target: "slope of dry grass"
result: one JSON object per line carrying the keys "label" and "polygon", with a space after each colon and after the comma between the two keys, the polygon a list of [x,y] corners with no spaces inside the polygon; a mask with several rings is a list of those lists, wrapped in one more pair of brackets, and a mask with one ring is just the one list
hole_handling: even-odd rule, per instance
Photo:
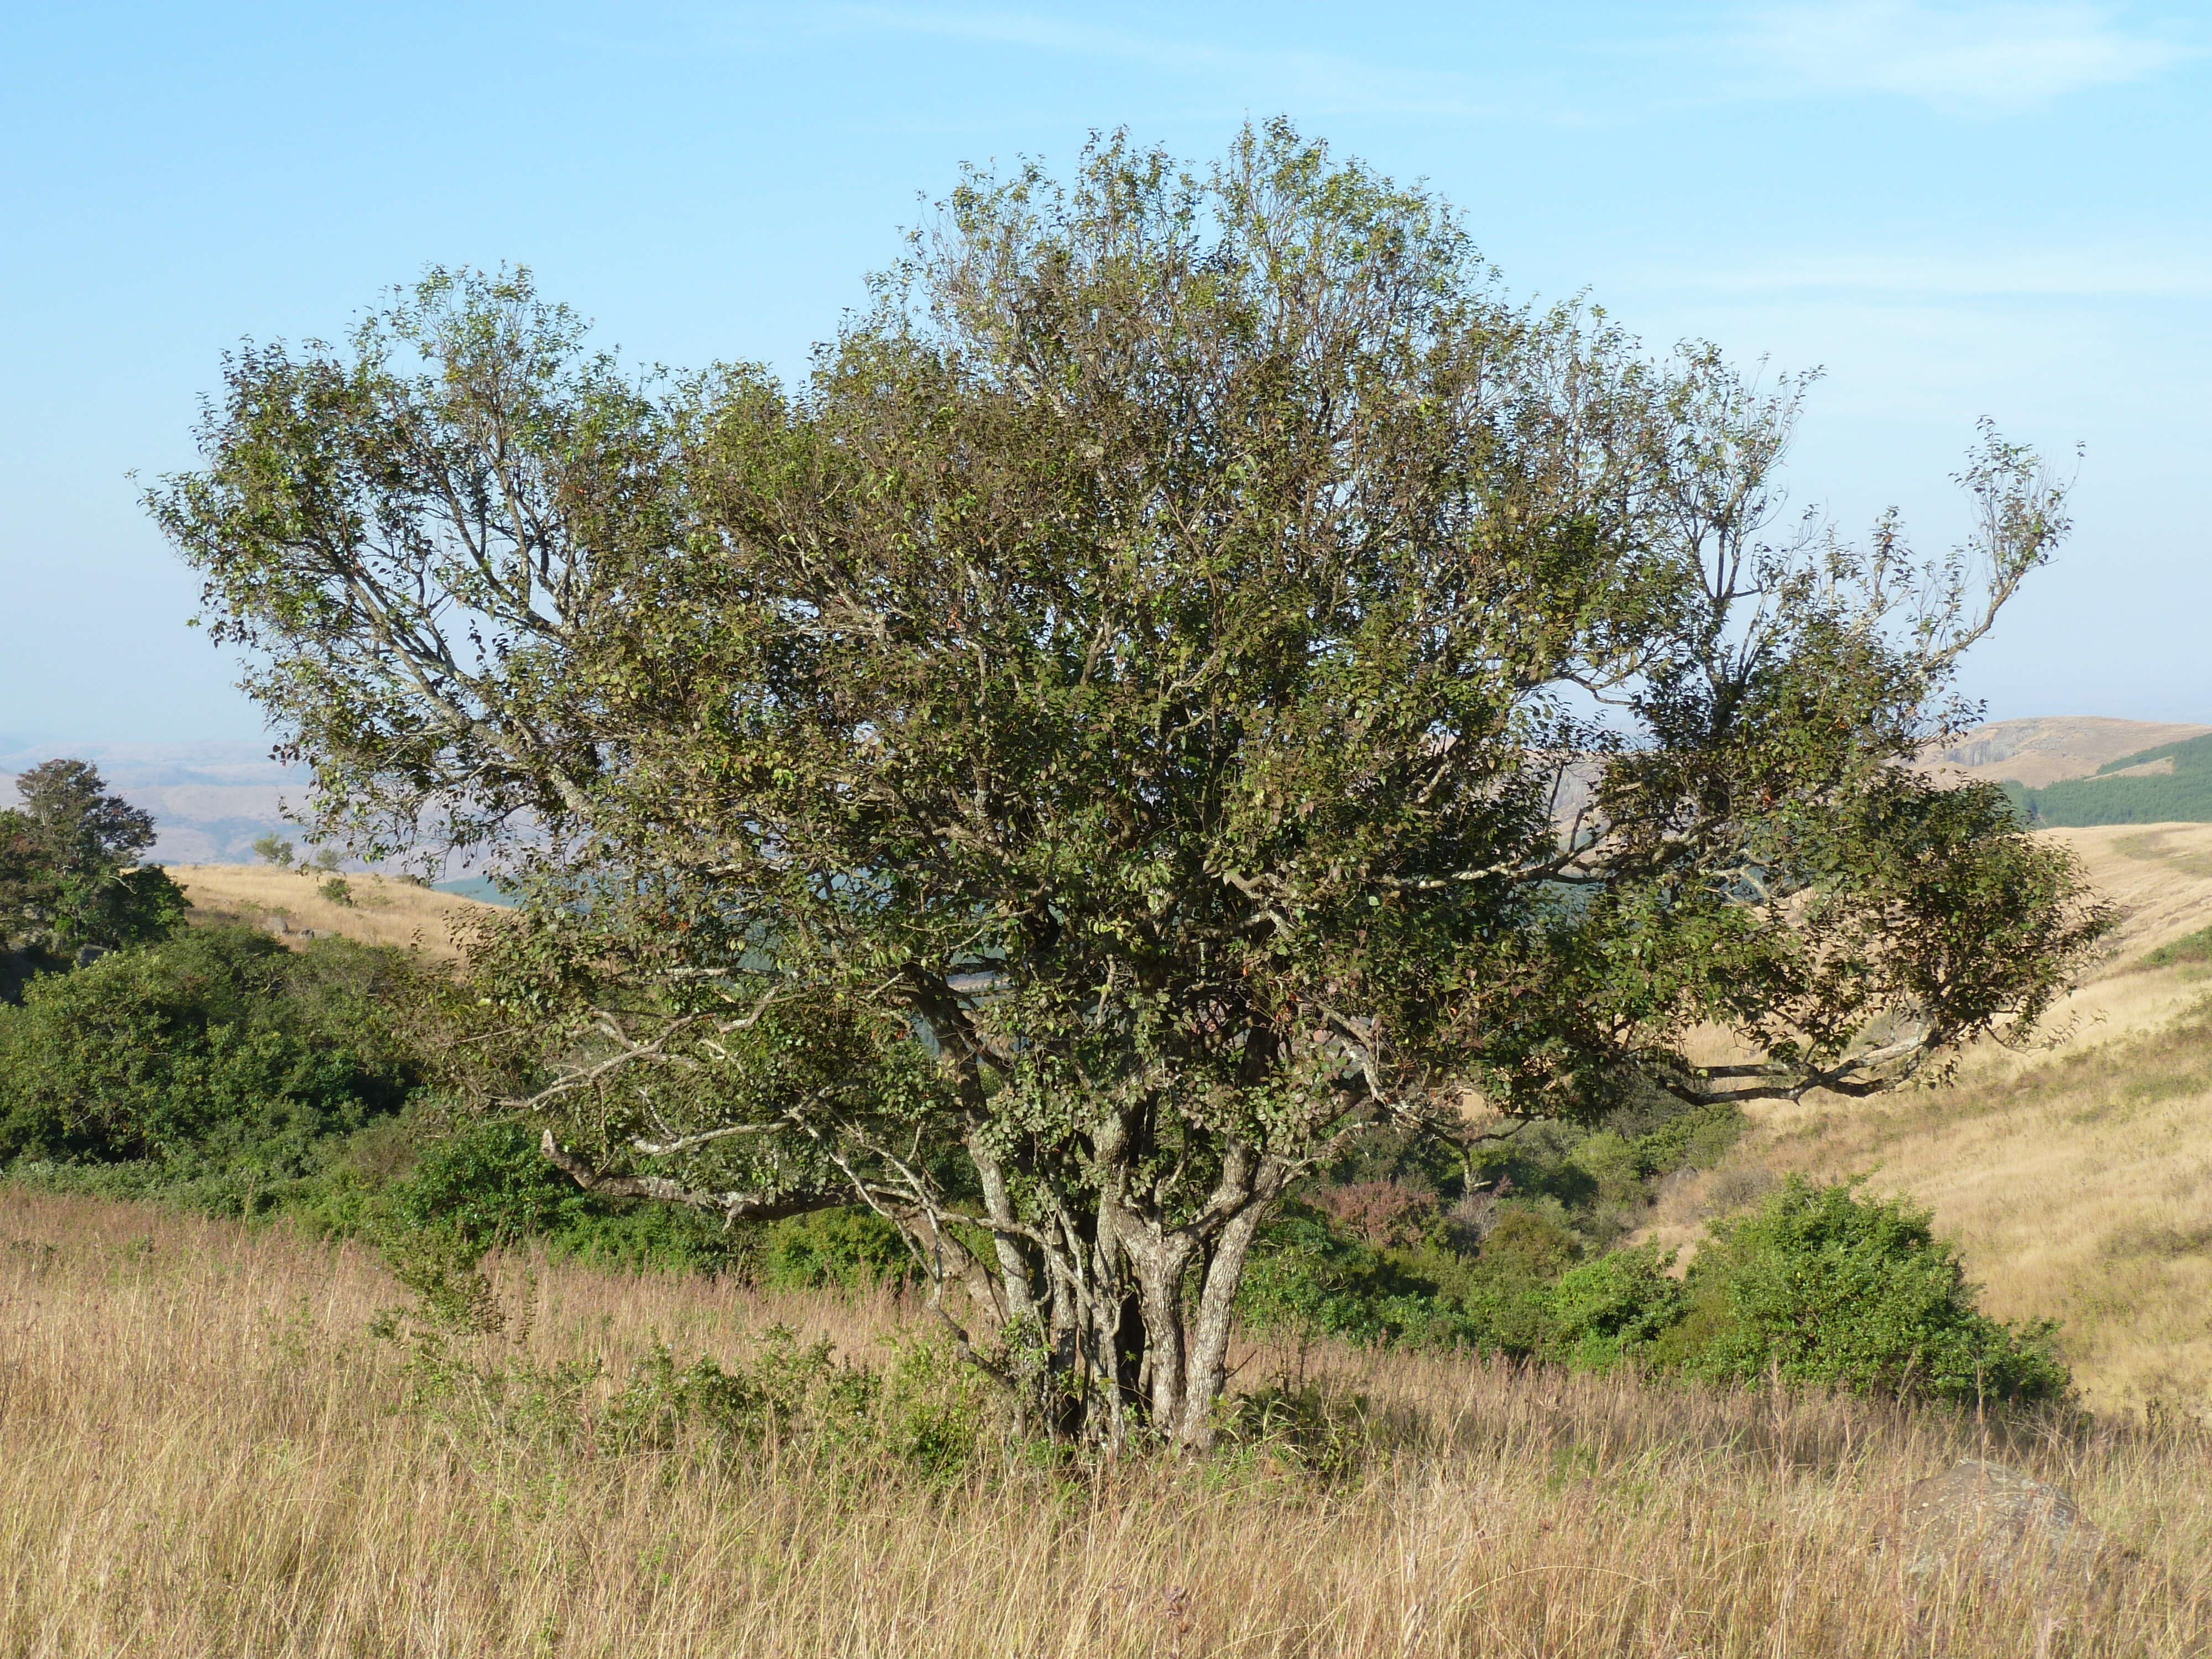
{"label": "slope of dry grass", "polygon": [[[1844,1401],[1671,1391],[1459,1359],[1337,1360],[1394,1447],[1332,1484],[1260,1451],[1192,1466],[1141,1460],[1107,1468],[1020,1458],[943,1484],[796,1457],[711,1465],[682,1455],[534,1452],[524,1440],[471,1434],[410,1406],[398,1352],[363,1333],[398,1288],[361,1252],[114,1206],[12,1194],[0,1218],[0,1652],[27,1655],[605,1655],[1405,1656],[1862,1656],[2192,1655],[2212,1650],[2212,1522],[2201,1486],[2206,1444],[2185,1432],[2052,1436],[1994,1448],[2062,1484],[2136,1559],[2100,1581],[2027,1572],[2000,1588],[1952,1575],[1916,1584],[1900,1552],[1874,1547],[1906,1483],[1984,1448],[1973,1424]],[[890,1305],[754,1297],[699,1280],[629,1280],[544,1265],[503,1288],[532,1318],[507,1349],[620,1366],[653,1339],[730,1356],[769,1318],[787,1319],[862,1354],[880,1352]]]}
{"label": "slope of dry grass", "polygon": [[343,906],[322,896],[319,890],[324,878],[265,865],[170,865],[167,872],[184,890],[197,917],[238,919],[258,925],[283,924],[290,937],[336,934],[374,944],[419,947],[433,959],[451,960],[458,956],[453,937],[454,928],[496,908],[477,901],[362,872],[345,875],[353,902]]}
{"label": "slope of dry grass", "polygon": [[1867,1176],[1871,1191],[1906,1196],[1933,1211],[1938,1228],[1959,1240],[1990,1311],[2008,1318],[2056,1317],[2087,1401],[2097,1407],[2140,1409],[2153,1401],[2212,1418],[2212,978],[2202,966],[2142,967],[2146,951],[2212,923],[2212,825],[2108,826],[2047,832],[2075,849],[2093,881],[2126,913],[2106,963],[2063,1004],[2058,1017],[2067,1038],[2051,1050],[2014,1054],[1991,1047],[1968,1055],[1954,1085],[1856,1103],[1823,1097],[1752,1108],[1755,1127],[1722,1168],[1680,1182],[1663,1198],[1648,1236],[1671,1245],[1691,1245],[1711,1218],[1750,1201],[1790,1170],[1822,1179]]}

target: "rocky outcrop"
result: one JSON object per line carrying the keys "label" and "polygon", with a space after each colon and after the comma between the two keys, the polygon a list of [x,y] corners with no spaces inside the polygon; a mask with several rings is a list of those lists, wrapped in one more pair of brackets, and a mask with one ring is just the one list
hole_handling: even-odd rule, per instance
{"label": "rocky outcrop", "polygon": [[1907,1575],[1920,1581],[1968,1574],[2001,1584],[2027,1569],[2038,1577],[2094,1580],[2118,1556],[2104,1533],[2083,1518],[2068,1492],[2011,1466],[1978,1460],[1962,1460],[1954,1468],[1907,1487],[1893,1534],[1883,1544],[1901,1553]]}

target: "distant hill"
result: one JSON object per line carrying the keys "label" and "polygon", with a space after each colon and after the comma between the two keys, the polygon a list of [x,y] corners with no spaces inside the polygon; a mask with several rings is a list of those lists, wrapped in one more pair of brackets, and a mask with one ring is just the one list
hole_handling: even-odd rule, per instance
{"label": "distant hill", "polygon": [[296,840],[300,831],[284,817],[285,800],[303,801],[308,791],[305,772],[277,764],[260,742],[146,744],[40,743],[0,739],[0,807],[15,803],[14,775],[49,759],[65,756],[94,763],[110,787],[155,817],[158,838],[150,857],[163,864],[231,862],[249,860],[253,840],[272,830]]}
{"label": "distant hill", "polygon": [[[252,842],[270,832],[299,844],[304,842],[299,824],[286,817],[286,805],[305,805],[311,782],[306,769],[287,768],[270,758],[268,744],[246,742],[135,744],[34,741],[0,733],[0,809],[15,804],[15,775],[47,760],[64,757],[91,761],[112,789],[155,817],[157,836],[149,861],[173,866],[247,864],[255,861]],[[441,890],[496,904],[507,902],[485,876],[475,873],[441,884]]]}
{"label": "distant hill", "polygon": [[2065,779],[2038,789],[2008,782],[2007,787],[2038,825],[2055,827],[2212,822],[2212,736],[2203,736],[2155,746],[2118,757],[2087,776]]}
{"label": "distant hill", "polygon": [[1994,722],[1968,731],[1950,744],[1923,755],[1923,763],[1940,775],[1961,775],[1990,782],[2015,781],[2031,789],[2094,775],[2112,764],[2158,748],[2212,734],[2212,725],[2134,721],[2096,717],[2039,717]]}

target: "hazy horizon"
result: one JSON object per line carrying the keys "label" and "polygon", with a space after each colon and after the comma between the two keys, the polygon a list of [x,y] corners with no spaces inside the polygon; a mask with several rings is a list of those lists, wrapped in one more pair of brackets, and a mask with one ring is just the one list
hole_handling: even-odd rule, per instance
{"label": "hazy horizon", "polygon": [[23,10],[1,27],[16,93],[0,121],[16,162],[0,188],[9,247],[0,289],[15,319],[0,392],[0,737],[33,744],[267,743],[230,664],[185,626],[197,591],[135,504],[147,479],[191,465],[193,415],[240,337],[341,337],[362,307],[428,264],[526,264],[634,362],[760,359],[793,376],[961,163],[1036,155],[1064,169],[1091,129],[1121,125],[1195,159],[1217,153],[1242,119],[1280,113],[1398,178],[1423,178],[1455,203],[1516,294],[1559,297],[1585,289],[1656,350],[1689,334],[1785,369],[1824,365],[1789,476],[1797,503],[1825,503],[1848,532],[1894,501],[1925,550],[1948,546],[1965,518],[1948,483],[1984,415],[2065,462],[2082,442],[2073,541],[1969,659],[1962,688],[1996,719],[2058,714],[2212,722],[2212,672],[2197,642],[2212,574],[2191,487],[2209,444],[2212,243],[2200,156],[2212,150],[2206,27],[2188,7],[1846,1],[1833,4],[1597,5],[1553,16],[1504,6],[1124,8],[1107,24],[1085,7],[501,7]]}

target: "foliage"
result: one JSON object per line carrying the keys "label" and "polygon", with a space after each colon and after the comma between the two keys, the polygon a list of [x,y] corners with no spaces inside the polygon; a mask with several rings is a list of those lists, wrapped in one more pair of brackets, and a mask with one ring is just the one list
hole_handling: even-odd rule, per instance
{"label": "foliage", "polygon": [[[2017,789],[2018,799],[2036,823],[2068,826],[2170,822],[2212,822],[2212,737],[2200,737],[2146,750],[2106,763],[2092,776],[2060,781],[2037,789]],[[2169,763],[2170,771],[2141,775],[2114,775],[2124,769],[2163,762]]]}
{"label": "foliage", "polygon": [[398,1109],[416,1082],[410,1060],[383,1012],[383,1000],[410,971],[399,954],[332,939],[295,954],[252,929],[189,929],[151,947],[113,953],[74,973],[33,980],[21,1007],[0,1009],[0,1161],[30,1159],[89,1164],[157,1159],[180,1176],[225,1170],[258,1180],[278,1180],[301,1171],[315,1143]]}
{"label": "foliage", "polygon": [[273,832],[268,832],[256,839],[252,844],[252,850],[263,860],[280,869],[289,869],[294,862],[295,852],[295,843],[280,837]]}
{"label": "foliage", "polygon": [[1469,1316],[1478,1322],[1485,1341],[1509,1353],[1524,1355],[1543,1352],[1552,1341],[1553,1330],[1551,1297],[1553,1286],[1585,1255],[1583,1243],[1565,1222],[1556,1201],[1513,1204],[1504,1209],[1483,1243],[1474,1267],[1460,1289],[1460,1298]]}
{"label": "foliage", "polygon": [[134,866],[133,860],[155,840],[152,816],[108,792],[94,765],[77,760],[56,758],[17,775],[15,787],[22,809],[0,811],[0,950],[16,941],[61,958],[86,946],[110,949],[160,938],[178,926],[186,908],[181,892],[158,866]]}
{"label": "foliage", "polygon": [[1593,1249],[1607,1248],[1643,1223],[1659,1180],[1682,1169],[1711,1169],[1741,1134],[1746,1121],[1739,1107],[1724,1102],[1686,1108],[1666,1097],[1648,1096],[1626,1103],[1595,1124],[1554,1121],[1527,1125],[1513,1135],[1475,1147],[1469,1164],[1491,1192],[1554,1200],[1576,1232]]}
{"label": "foliage", "polygon": [[1248,1328],[1288,1340],[1288,1367],[1301,1366],[1305,1349],[1319,1339],[1333,1339],[1362,1346],[1437,1347],[1472,1345],[1483,1331],[1444,1296],[1438,1280],[1420,1270],[1425,1263],[1403,1251],[1377,1249],[1343,1236],[1316,1214],[1295,1207],[1269,1224],[1241,1285],[1237,1308]]}
{"label": "foliage", "polygon": [[1927,1218],[1897,1203],[1859,1200],[1848,1185],[1812,1186],[1796,1177],[1752,1215],[1717,1227],[1681,1279],[1669,1273],[1673,1258],[1650,1246],[1614,1251],[1564,1268],[1522,1306],[1540,1308],[1540,1322],[1524,1326],[1512,1350],[1544,1354],[1579,1368],[1601,1370],[1625,1364],[1709,1381],[1828,1385],[1889,1397],[1960,1404],[2039,1401],[2064,1398],[2071,1380],[2053,1345],[2053,1324],[2008,1325],[1980,1313],[1955,1251],[1933,1237]]}
{"label": "foliage", "polygon": [[388,1310],[374,1324],[374,1334],[404,1346],[413,1401],[466,1440],[520,1441],[538,1449],[578,1449],[599,1458],[668,1457],[713,1468],[804,1455],[936,1481],[966,1474],[1005,1445],[1006,1425],[981,1378],[937,1342],[908,1334],[895,1340],[892,1363],[880,1369],[839,1358],[828,1340],[804,1342],[788,1326],[771,1325],[760,1334],[747,1360],[727,1365],[703,1354],[680,1366],[668,1346],[657,1343],[633,1365],[622,1387],[601,1402],[588,1398],[600,1373],[598,1365],[538,1362],[518,1352],[486,1352],[482,1339],[517,1334],[504,1304],[466,1255],[419,1252],[398,1259],[399,1276],[417,1298],[412,1309]]}
{"label": "foliage", "polygon": [[2046,1322],[2014,1328],[1981,1314],[1954,1252],[1933,1237],[1926,1218],[1897,1204],[1862,1200],[1846,1186],[1813,1187],[1795,1179],[1750,1217],[1717,1227],[1684,1276],[1656,1246],[1597,1251],[1556,1199],[1504,1202],[1473,1256],[1443,1246],[1375,1250],[1297,1206],[1270,1227],[1249,1272],[1241,1310],[1255,1331],[1287,1341],[1285,1387],[1303,1384],[1304,1346],[1323,1336],[1376,1346],[1473,1346],[1602,1371],[1623,1364],[1721,1382],[1838,1385],[1858,1392],[1954,1403],[2060,1400],[2071,1386]]}
{"label": "foliage", "polygon": [[2195,966],[2212,963],[2212,927],[2205,927],[2156,947],[2143,955],[2135,965],[2144,969],[2179,965]]}
{"label": "foliage", "polygon": [[772,1224],[763,1236],[758,1270],[761,1282],[769,1288],[794,1290],[833,1287],[856,1291],[906,1282],[916,1274],[915,1262],[896,1228],[884,1218],[866,1209],[843,1207],[806,1213]]}
{"label": "foliage", "polygon": [[1544,1347],[1554,1356],[1577,1368],[1601,1370],[1638,1352],[1680,1322],[1687,1303],[1683,1286],[1667,1274],[1674,1257],[1650,1245],[1616,1250],[1568,1270],[1551,1288],[1545,1302],[1550,1326]]}
{"label": "foliage", "polygon": [[477,1253],[496,1246],[541,1241],[552,1255],[635,1270],[647,1267],[716,1273],[749,1265],[760,1246],[757,1228],[726,1229],[707,1217],[587,1194],[544,1160],[531,1127],[514,1119],[465,1119],[426,1128],[412,1171],[389,1188],[387,1219],[376,1229],[387,1238],[400,1240],[403,1256],[416,1234],[445,1234]]}
{"label": "foliage", "polygon": [[[1975,540],[1924,565],[1885,520],[1868,550],[1767,532],[1802,382],[1755,385],[1703,345],[1656,363],[1595,313],[1511,304],[1448,208],[1273,125],[1199,174],[1115,137],[1094,144],[1073,177],[969,175],[795,392],[743,367],[665,385],[631,381],[523,276],[434,273],[362,326],[350,350],[244,349],[201,433],[205,465],[155,492],[152,510],[204,580],[214,636],[250,648],[249,685],[317,779],[317,829],[365,854],[487,851],[522,872],[524,926],[487,937],[454,1055],[542,1066],[554,1156],[586,1189],[768,1220],[864,1201],[1015,1328],[1041,1331],[1086,1432],[1209,1439],[1249,1243],[1291,1182],[1372,1133],[1464,1139],[1470,1089],[1507,1114],[1594,1118],[1654,1087],[1691,1100],[1888,1086],[1966,1036],[2032,1026],[2105,926],[2063,853],[2026,837],[1998,791],[1932,788],[1909,764],[1945,719],[1951,665],[2066,531],[2062,493],[2032,453],[1989,434],[1966,470]],[[1765,1054],[1743,1067],[1696,1066],[1680,1041],[1706,1020],[1743,1030]]]}
{"label": "foliage", "polygon": [[1748,1381],[1771,1372],[1788,1382],[1838,1384],[1857,1391],[1961,1403],[2048,1400],[2063,1396],[2071,1380],[2052,1345],[2055,1326],[2043,1321],[2016,1328],[1980,1314],[1956,1252],[1933,1237],[1928,1217],[1896,1202],[1860,1200],[1845,1185],[1814,1187],[1795,1179],[1753,1215],[1720,1230],[1688,1273],[1691,1308],[1679,1342],[1657,1344],[1655,1358],[1679,1360],[1686,1372],[1699,1377]]}

